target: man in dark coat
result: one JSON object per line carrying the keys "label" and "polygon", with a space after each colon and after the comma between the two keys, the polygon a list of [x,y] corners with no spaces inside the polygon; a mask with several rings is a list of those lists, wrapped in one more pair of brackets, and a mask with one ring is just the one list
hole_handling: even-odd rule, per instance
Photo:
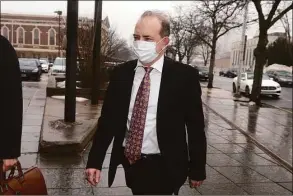
{"label": "man in dark coat", "polygon": [[134,37],[133,48],[138,60],[130,61],[116,67],[113,72],[103,105],[101,116],[98,123],[98,127],[89,156],[86,173],[88,181],[95,186],[100,180],[100,175],[106,152],[113,139],[113,145],[108,176],[109,187],[113,183],[118,164],[124,165],[126,183],[135,195],[166,195],[176,194],[189,176],[191,188],[201,186],[206,177],[206,138],[204,128],[204,118],[201,99],[201,90],[198,73],[193,67],[172,60],[164,56],[166,48],[169,43],[170,27],[169,21],[163,13],[155,11],[146,11],[137,22],[133,36]]}
{"label": "man in dark coat", "polygon": [[0,159],[3,163],[3,167],[4,171],[9,170],[17,162],[17,158],[20,156],[21,148],[22,123],[23,111],[22,87],[21,78],[19,65],[18,58],[16,52],[13,47],[7,39],[1,35],[0,40],[0,68],[1,72],[0,83],[1,94],[0,99],[0,109],[1,113],[0,120]]}

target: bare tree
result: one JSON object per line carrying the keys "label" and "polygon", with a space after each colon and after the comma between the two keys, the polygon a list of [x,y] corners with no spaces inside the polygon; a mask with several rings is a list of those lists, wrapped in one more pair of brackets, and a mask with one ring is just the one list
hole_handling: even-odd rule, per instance
{"label": "bare tree", "polygon": [[267,59],[267,47],[266,47],[268,43],[268,30],[279,20],[288,12],[293,9],[293,2],[291,5],[284,9],[278,14],[277,11],[280,4],[281,0],[276,0],[270,3],[271,8],[267,17],[266,19],[263,10],[264,3],[263,5],[262,2],[265,2],[267,6],[267,2],[260,0],[251,0],[254,4],[258,14],[259,24],[259,37],[257,46],[255,50],[254,51],[254,55],[256,59],[255,62],[254,77],[252,91],[250,98],[250,100],[254,102],[258,105],[262,104],[261,103],[260,101],[261,87],[263,71],[263,68],[266,63]]}
{"label": "bare tree", "polygon": [[104,61],[111,60],[120,50],[124,50],[128,47],[127,44],[126,40],[119,37],[115,29],[110,29],[108,33],[107,31],[103,37],[102,35],[101,49],[101,53],[104,57]]}
{"label": "bare tree", "polygon": [[86,62],[89,62],[91,59],[93,42],[94,32],[94,21],[92,20],[87,20],[79,23],[78,34],[78,52],[77,50],[78,57],[79,59],[83,59],[85,63]]}
{"label": "bare tree", "polygon": [[185,20],[183,12],[183,7],[176,7],[176,11],[177,15],[175,16],[170,16],[171,36],[172,43],[172,47],[175,49],[178,56],[178,61],[181,62],[182,62],[186,55],[186,52],[184,46],[186,31],[186,27],[184,23]]}
{"label": "bare tree", "polygon": [[[285,31],[286,35],[287,38],[290,43],[291,39],[290,26],[289,16],[288,18],[288,13],[286,14],[280,19]],[[281,12],[280,8],[278,11],[278,14],[282,13]]]}
{"label": "bare tree", "polygon": [[188,31],[188,27],[191,25],[186,23],[190,22],[188,21],[186,16],[185,13],[185,9],[181,6],[179,6],[175,8],[177,14],[174,16],[170,16],[171,32],[172,47],[176,50],[178,57],[179,62],[182,62],[185,58],[187,64],[190,64],[193,56],[195,55],[195,49],[200,43],[201,42],[197,35],[193,32],[192,31]]}
{"label": "bare tree", "polygon": [[199,50],[198,54],[199,52],[199,54],[202,58],[204,62],[204,66],[207,66],[208,62],[208,61],[210,58],[211,49],[210,48],[207,44],[201,44]]}
{"label": "bare tree", "polygon": [[[85,20],[80,22],[78,32],[78,49],[77,53],[80,60],[80,74],[83,87],[90,87],[92,78],[92,54],[94,34],[94,20]],[[116,55],[118,51],[125,49],[127,45],[126,41],[118,36],[118,35],[114,29],[110,29],[109,31],[102,29],[101,38],[101,68],[103,68],[104,62],[112,59]],[[102,82],[106,82],[102,79],[101,80]],[[103,74],[100,75],[103,77]]]}
{"label": "bare tree", "polygon": [[195,51],[197,46],[201,44],[200,40],[196,34],[192,33],[186,33],[184,39],[183,45],[184,51],[186,58],[186,63],[189,64],[190,64],[192,59],[195,55]]}
{"label": "bare tree", "polygon": [[191,24],[189,30],[195,33],[200,38],[203,43],[210,47],[211,53],[210,58],[209,77],[208,88],[213,88],[213,71],[215,63],[215,59],[217,44],[217,40],[231,30],[239,27],[243,24],[238,20],[238,16],[241,12],[244,6],[244,1],[234,0],[225,1],[221,0],[202,0],[196,3],[195,8],[190,12],[188,17],[190,21],[188,24]]}

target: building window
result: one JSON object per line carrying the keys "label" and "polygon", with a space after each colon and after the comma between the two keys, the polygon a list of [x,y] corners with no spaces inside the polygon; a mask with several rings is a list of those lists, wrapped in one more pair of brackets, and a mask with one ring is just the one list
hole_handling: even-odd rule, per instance
{"label": "building window", "polygon": [[56,45],[56,33],[54,29],[50,29],[48,34],[49,38],[49,45]]}
{"label": "building window", "polygon": [[33,30],[33,44],[40,44],[40,30],[36,28]]}
{"label": "building window", "polygon": [[9,40],[9,30],[7,26],[3,26],[2,29],[2,30],[1,34]]}
{"label": "building window", "polygon": [[22,44],[24,44],[25,31],[24,30],[22,27],[19,27],[17,30],[17,43]]}

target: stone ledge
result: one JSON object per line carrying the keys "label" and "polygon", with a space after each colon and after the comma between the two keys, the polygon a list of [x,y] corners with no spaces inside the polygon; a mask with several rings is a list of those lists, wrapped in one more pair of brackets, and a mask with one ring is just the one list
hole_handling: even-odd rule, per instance
{"label": "stone ledge", "polygon": [[[56,96],[64,96],[65,94],[66,89],[64,88],[58,88],[57,86],[57,82],[64,81],[65,79],[65,77],[59,76],[49,76],[47,85],[46,90],[46,95],[47,97]],[[91,97],[91,88],[77,88],[76,91],[76,96],[79,97],[84,97],[90,99]],[[105,95],[106,90],[106,86],[105,88],[99,90],[99,100],[103,100]]]}
{"label": "stone ledge", "polygon": [[51,153],[55,154],[66,153],[78,153],[82,151],[88,144],[91,140],[96,130],[98,120],[100,113],[101,106],[91,106],[90,101],[80,102],[76,102],[76,123],[72,124],[62,123],[64,112],[64,100],[56,99],[47,97],[47,99],[41,133],[40,143],[39,147],[40,153]]}

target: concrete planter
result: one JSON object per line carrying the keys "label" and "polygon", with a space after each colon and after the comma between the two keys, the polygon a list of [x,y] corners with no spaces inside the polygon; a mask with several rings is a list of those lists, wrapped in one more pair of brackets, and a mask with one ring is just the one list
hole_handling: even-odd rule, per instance
{"label": "concrete planter", "polygon": [[[56,96],[64,96],[65,94],[65,88],[61,88],[57,87],[57,82],[64,81],[65,79],[65,77],[61,76],[49,76],[46,92],[47,97]],[[91,89],[89,88],[77,88],[76,91],[76,96],[78,97],[82,97],[90,99],[91,91]],[[104,99],[105,91],[106,91],[106,87],[103,87],[105,88],[99,90],[99,99],[102,100]]]}

